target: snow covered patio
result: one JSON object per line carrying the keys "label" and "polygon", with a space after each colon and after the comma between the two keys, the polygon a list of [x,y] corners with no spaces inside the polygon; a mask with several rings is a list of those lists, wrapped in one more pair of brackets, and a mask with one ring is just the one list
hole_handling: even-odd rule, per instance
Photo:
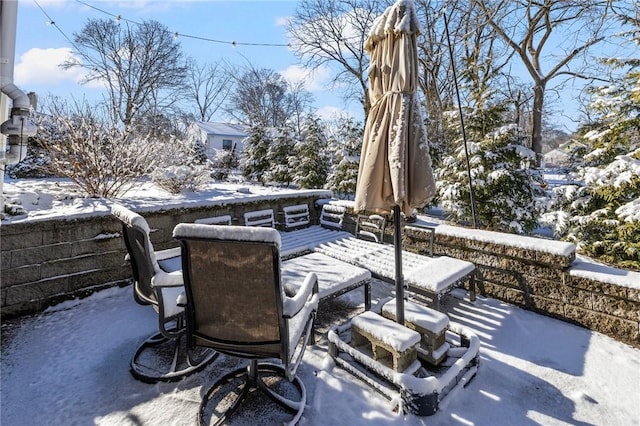
{"label": "snow covered patio", "polygon": [[[326,332],[330,326],[343,321],[362,311],[362,292],[354,291],[321,304],[317,327],[317,344],[308,348],[299,373],[308,391],[307,406],[300,425],[358,424],[501,425],[543,424],[548,425],[640,425],[640,351],[601,334],[517,308],[495,300],[480,297],[471,305],[463,291],[457,290],[443,300],[442,307],[452,320],[473,330],[481,339],[480,369],[466,388],[457,388],[444,400],[436,414],[430,417],[404,416],[392,411],[389,401],[334,365],[327,353]],[[153,309],[135,304],[130,287],[106,289],[85,299],[65,302],[39,315],[2,323],[1,423],[5,426],[35,424],[64,425],[78,424],[119,425],[194,425],[202,392],[219,377],[234,367],[238,361],[222,356],[203,371],[179,382],[150,385],[135,380],[128,371],[130,358],[137,345],[158,326]],[[272,424],[274,413],[266,413],[257,408],[240,420],[239,424]],[[375,279],[372,283],[373,303],[391,295],[392,286]]]}

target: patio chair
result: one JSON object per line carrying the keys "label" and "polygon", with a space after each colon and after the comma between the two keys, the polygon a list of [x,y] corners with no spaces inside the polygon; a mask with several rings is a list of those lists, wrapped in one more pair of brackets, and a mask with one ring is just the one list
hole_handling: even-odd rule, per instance
{"label": "patio chair", "polygon": [[154,250],[149,238],[150,230],[149,225],[143,217],[120,205],[112,205],[110,213],[122,222],[123,237],[128,253],[126,257],[132,267],[134,298],[138,304],[152,306],[157,313],[159,331],[148,338],[136,349],[130,364],[130,371],[135,378],[148,383],[154,383],[160,381],[174,381],[201,370],[217,356],[216,351],[208,350],[197,353],[187,350],[186,339],[182,338],[186,331],[184,324],[184,306],[177,301],[184,294],[184,289],[181,269],[180,248],[158,251]]}
{"label": "patio chair", "polygon": [[384,232],[386,224],[386,220],[383,216],[376,214],[371,215],[359,215],[356,224],[356,237],[383,244]]}
{"label": "patio chair", "polygon": [[273,209],[263,209],[265,210],[251,211],[244,213],[244,222],[246,226],[265,227],[275,228],[275,218]]}
{"label": "patio chair", "polygon": [[[315,273],[307,274],[299,291],[292,298],[285,295],[280,276],[280,234],[273,228],[180,224],[174,230],[174,237],[180,241],[187,303],[187,336],[190,347],[207,347],[228,355],[249,360],[248,365],[231,372],[220,379],[204,394],[198,416],[200,424],[209,424],[209,416],[218,418],[217,424],[222,424],[234,414],[248,396],[260,391],[285,409],[287,416],[294,414],[292,425],[299,420],[305,406],[306,394],[304,383],[295,375],[306,347],[313,335],[313,325],[318,304],[318,285]],[[278,364],[264,362],[265,359],[280,359]]]}

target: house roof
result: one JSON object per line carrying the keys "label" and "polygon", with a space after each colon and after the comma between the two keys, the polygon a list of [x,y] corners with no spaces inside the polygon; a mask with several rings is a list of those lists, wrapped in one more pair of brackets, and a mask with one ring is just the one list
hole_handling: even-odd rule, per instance
{"label": "house roof", "polygon": [[209,135],[225,136],[234,137],[247,137],[246,127],[243,125],[231,123],[215,122],[208,122],[196,121],[196,124],[204,131]]}

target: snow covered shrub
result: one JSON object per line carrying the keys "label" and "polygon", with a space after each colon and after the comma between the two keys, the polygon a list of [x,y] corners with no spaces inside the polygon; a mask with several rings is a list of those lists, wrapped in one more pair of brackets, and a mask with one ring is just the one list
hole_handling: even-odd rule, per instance
{"label": "snow covered shrub", "polygon": [[326,153],[327,145],[327,141],[322,124],[319,118],[312,116],[308,116],[303,123],[303,128],[301,138],[294,144],[294,151],[295,155],[290,160],[294,183],[300,188],[323,188],[326,183],[329,165],[328,158]]}
{"label": "snow covered shrub", "polygon": [[156,162],[156,166],[149,176],[155,184],[171,193],[176,194],[184,190],[197,191],[202,185],[210,180],[211,170],[211,165],[209,161],[201,156],[198,142],[191,140],[185,140],[174,137],[172,137],[164,141],[158,143],[158,157]]}
{"label": "snow covered shrub", "polygon": [[20,200],[6,199],[5,197],[4,204],[4,210],[0,215],[0,219],[5,219],[8,215],[13,217],[18,216],[27,216],[28,212],[21,204]]}
{"label": "snow covered shrub", "polygon": [[210,168],[205,165],[173,165],[155,169],[151,174],[151,178],[154,183],[163,189],[173,194],[178,194],[184,190],[197,191],[202,185],[210,180]]}
{"label": "snow covered shrub", "polygon": [[54,176],[70,178],[83,192],[92,197],[116,197],[123,194],[135,185],[137,178],[147,175],[156,165],[157,147],[153,140],[143,136],[133,134],[105,121],[99,114],[100,107],[77,103],[70,107],[64,102],[53,100],[50,107],[50,115],[42,115],[37,118],[39,129],[35,139],[41,148],[45,150],[50,160],[48,168]]}
{"label": "snow covered shrub", "polygon": [[232,169],[236,169],[239,165],[239,161],[238,156],[235,150],[226,150],[222,149],[216,151],[216,157],[213,161],[212,166],[214,170],[212,176],[217,180],[226,180],[228,177]]}
{"label": "snow covered shrub", "polygon": [[6,165],[5,174],[9,177],[14,179],[23,178],[38,178],[53,177],[53,176],[49,167],[50,163],[50,159],[48,155],[34,140],[34,138],[29,138],[27,154],[26,158],[22,161],[16,164],[10,165]]}
{"label": "snow covered shrub", "polygon": [[[528,233],[536,227],[539,213],[538,197],[544,195],[540,185],[542,181],[539,171],[529,167],[535,163],[535,152],[521,145],[517,125],[507,125],[490,132],[477,142],[468,142],[470,170],[478,219],[482,227],[502,231],[521,233]],[[443,209],[450,214],[452,220],[460,222],[469,221],[472,216],[469,183],[464,146],[461,142],[452,155],[445,156],[442,160],[440,168],[436,170],[437,179],[438,197]]]}
{"label": "snow covered shrub", "polygon": [[333,191],[335,196],[339,198],[353,198],[355,194],[357,178],[363,139],[363,128],[361,123],[355,121],[349,117],[341,120],[337,123],[337,130],[335,136],[330,139],[329,144],[329,148],[332,152],[332,168],[327,179],[327,187]]}
{"label": "snow covered shrub", "polygon": [[590,106],[596,121],[582,128],[583,138],[592,148],[577,167],[576,176],[581,183],[557,188],[554,192],[554,204],[551,211],[543,216],[543,220],[552,225],[557,236],[576,243],[579,251],[605,262],[640,270],[640,72],[638,68],[640,60],[612,61],[616,66],[628,66],[630,70],[616,84],[594,90],[593,102]]}

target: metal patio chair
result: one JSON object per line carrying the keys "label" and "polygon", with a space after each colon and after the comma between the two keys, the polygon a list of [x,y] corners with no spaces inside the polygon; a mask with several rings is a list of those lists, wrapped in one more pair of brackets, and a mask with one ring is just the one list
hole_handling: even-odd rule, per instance
{"label": "metal patio chair", "polygon": [[127,259],[132,267],[134,298],[138,304],[152,306],[157,313],[159,331],[148,338],[136,349],[130,364],[130,371],[135,378],[148,383],[178,380],[207,366],[218,355],[212,350],[200,351],[196,352],[188,350],[185,337],[184,304],[177,302],[180,297],[184,298],[184,288],[181,269],[180,248],[158,251],[154,250],[149,238],[150,230],[148,223],[142,216],[120,205],[112,205],[111,212],[122,224],[122,233],[128,253]]}
{"label": "metal patio chair", "polygon": [[[174,237],[181,242],[183,269],[187,302],[187,334],[190,347],[206,347],[231,356],[248,360],[248,365],[231,372],[220,379],[204,394],[198,416],[200,424],[225,423],[234,413],[241,414],[239,408],[247,398],[259,397],[259,391],[284,408],[286,416],[293,415],[292,423],[298,422],[306,404],[306,392],[303,382],[295,376],[306,346],[313,337],[313,326],[318,304],[318,285],[315,273],[307,274],[300,289],[291,297],[285,295],[280,275],[280,236],[277,230],[271,228],[188,224],[179,224],[174,230]],[[277,364],[264,361],[268,359],[279,360]]]}

